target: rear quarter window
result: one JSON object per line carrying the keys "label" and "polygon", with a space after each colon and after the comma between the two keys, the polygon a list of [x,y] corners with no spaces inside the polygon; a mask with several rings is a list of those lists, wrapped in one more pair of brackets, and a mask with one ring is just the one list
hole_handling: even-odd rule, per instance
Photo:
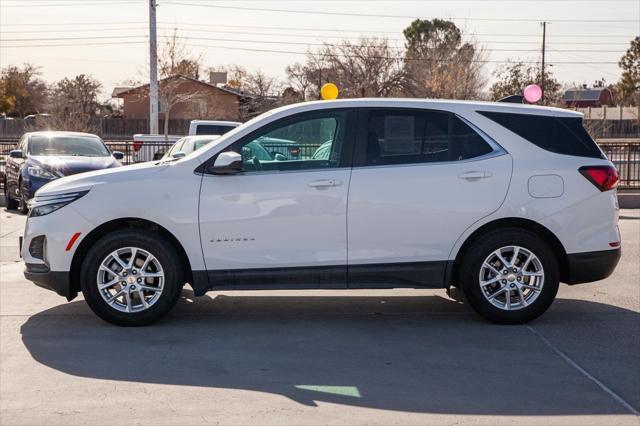
{"label": "rear quarter window", "polygon": [[584,128],[582,124],[582,119],[578,117],[561,117],[487,111],[478,111],[478,113],[490,119],[539,147],[548,151],[560,154],[596,158],[605,158],[595,142]]}

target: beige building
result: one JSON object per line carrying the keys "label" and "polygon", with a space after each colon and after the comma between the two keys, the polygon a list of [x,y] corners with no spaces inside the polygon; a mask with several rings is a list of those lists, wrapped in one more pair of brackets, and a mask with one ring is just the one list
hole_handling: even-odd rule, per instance
{"label": "beige building", "polygon": [[[159,109],[159,118],[163,119],[169,105],[170,107],[169,119],[195,119],[240,120],[242,104],[246,102],[249,97],[245,94],[227,87],[222,87],[185,76],[174,76],[159,81],[160,92]],[[149,84],[140,86],[123,88],[119,86],[113,90],[112,97],[123,99],[123,114],[125,118],[147,119],[149,115]]]}

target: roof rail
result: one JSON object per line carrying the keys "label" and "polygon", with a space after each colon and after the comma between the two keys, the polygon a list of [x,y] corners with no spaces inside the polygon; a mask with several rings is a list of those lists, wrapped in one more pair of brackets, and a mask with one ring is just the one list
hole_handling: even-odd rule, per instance
{"label": "roof rail", "polygon": [[497,102],[512,103],[517,103],[521,104],[524,103],[524,96],[522,95],[509,95],[498,100]]}

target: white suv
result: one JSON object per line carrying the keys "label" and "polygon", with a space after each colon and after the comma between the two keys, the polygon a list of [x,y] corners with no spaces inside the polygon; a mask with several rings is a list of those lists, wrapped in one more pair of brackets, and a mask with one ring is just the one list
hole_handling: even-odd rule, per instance
{"label": "white suv", "polygon": [[[359,99],[302,103],[269,111],[183,158],[67,177],[54,181],[39,190],[31,204],[22,247],[26,278],[71,300],[81,291],[96,315],[118,325],[144,325],[159,319],[172,308],[186,282],[198,297],[216,289],[302,289],[437,288],[460,287],[472,307],[485,318],[498,323],[522,323],[538,317],[552,304],[560,282],[575,284],[603,279],[612,273],[621,255],[616,192],[617,172],[583,128],[579,113],[551,108],[495,103],[391,99]],[[295,160],[259,155],[257,139],[277,137],[322,148],[323,155],[310,154]]]}

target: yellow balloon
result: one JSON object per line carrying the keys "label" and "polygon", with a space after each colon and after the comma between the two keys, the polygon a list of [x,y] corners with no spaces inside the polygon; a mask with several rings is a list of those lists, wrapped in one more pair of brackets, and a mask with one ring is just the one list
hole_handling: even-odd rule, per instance
{"label": "yellow balloon", "polygon": [[321,88],[321,95],[322,99],[327,100],[332,100],[337,98],[339,93],[338,89],[336,85],[332,83],[325,83]]}

